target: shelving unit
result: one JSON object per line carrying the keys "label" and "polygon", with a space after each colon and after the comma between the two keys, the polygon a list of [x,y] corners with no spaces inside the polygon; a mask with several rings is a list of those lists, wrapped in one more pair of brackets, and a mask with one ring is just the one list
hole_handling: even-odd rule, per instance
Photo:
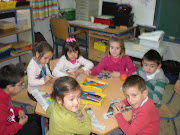
{"label": "shelving unit", "polygon": [[[11,36],[14,35],[16,35],[15,39],[13,38],[13,42],[23,41],[27,41],[31,46],[31,48],[34,46],[35,42],[33,24],[32,11],[32,7],[28,6],[22,6],[24,7],[19,7],[12,9],[10,9],[0,10],[0,15],[2,14],[11,13],[13,12],[15,17],[14,18],[14,24],[19,26],[20,27],[15,29],[17,30],[10,32],[4,33],[0,33],[0,43],[7,43],[8,38],[12,38]],[[20,52],[19,54],[15,56],[10,56],[12,55],[5,57],[1,58],[0,61],[1,62],[18,57],[20,58],[20,56],[24,55],[31,52],[31,50],[32,49],[28,49],[28,50]],[[27,21],[27,23],[26,27],[21,27],[24,26],[20,23],[21,19],[24,19],[20,16],[22,16],[26,17]],[[0,19],[0,21],[2,20],[4,19]],[[13,17],[8,17],[11,18]],[[5,39],[6,41],[3,40]],[[7,18],[6,19],[7,21]]]}

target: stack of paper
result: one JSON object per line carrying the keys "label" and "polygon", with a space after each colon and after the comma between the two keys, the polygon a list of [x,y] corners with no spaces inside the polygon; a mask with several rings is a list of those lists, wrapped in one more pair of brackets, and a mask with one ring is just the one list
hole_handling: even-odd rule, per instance
{"label": "stack of paper", "polygon": [[162,45],[163,38],[165,33],[162,31],[155,31],[153,32],[149,32],[143,33],[143,34],[139,36],[140,41],[140,45],[153,47],[158,48],[159,48],[160,45]]}

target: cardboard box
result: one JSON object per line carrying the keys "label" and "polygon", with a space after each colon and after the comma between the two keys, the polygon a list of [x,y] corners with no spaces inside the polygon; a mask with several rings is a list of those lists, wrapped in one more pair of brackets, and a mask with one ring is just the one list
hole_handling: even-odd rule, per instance
{"label": "cardboard box", "polygon": [[104,52],[106,52],[107,46],[107,41],[105,40],[101,41],[94,42],[94,49]]}

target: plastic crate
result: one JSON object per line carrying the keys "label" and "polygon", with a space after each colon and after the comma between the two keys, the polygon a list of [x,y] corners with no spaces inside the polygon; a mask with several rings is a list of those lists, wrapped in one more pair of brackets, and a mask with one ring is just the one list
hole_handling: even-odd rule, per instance
{"label": "plastic crate", "polygon": [[60,9],[60,13],[63,18],[63,19],[70,20],[74,20],[75,18],[75,9],[73,8],[69,8],[65,9]]}
{"label": "plastic crate", "polygon": [[107,41],[105,40],[101,41],[94,42],[94,49],[104,52],[106,52],[107,46]]}
{"label": "plastic crate", "polygon": [[101,92],[105,89],[108,84],[107,82],[100,81],[93,79],[87,78],[81,82],[80,85],[82,88],[90,90],[90,91]]}
{"label": "plastic crate", "polygon": [[10,1],[8,2],[0,2],[0,10],[7,9],[12,9],[16,7],[16,1]]}

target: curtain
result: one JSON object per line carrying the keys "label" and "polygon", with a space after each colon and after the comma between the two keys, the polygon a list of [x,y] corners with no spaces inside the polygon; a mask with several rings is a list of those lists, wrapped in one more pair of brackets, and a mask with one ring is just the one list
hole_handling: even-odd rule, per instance
{"label": "curtain", "polygon": [[40,1],[36,0],[38,1],[34,0],[36,1],[30,1],[30,3],[33,8],[33,15],[34,21],[37,20],[43,20],[49,17],[58,16],[58,9],[57,0],[46,0]]}

